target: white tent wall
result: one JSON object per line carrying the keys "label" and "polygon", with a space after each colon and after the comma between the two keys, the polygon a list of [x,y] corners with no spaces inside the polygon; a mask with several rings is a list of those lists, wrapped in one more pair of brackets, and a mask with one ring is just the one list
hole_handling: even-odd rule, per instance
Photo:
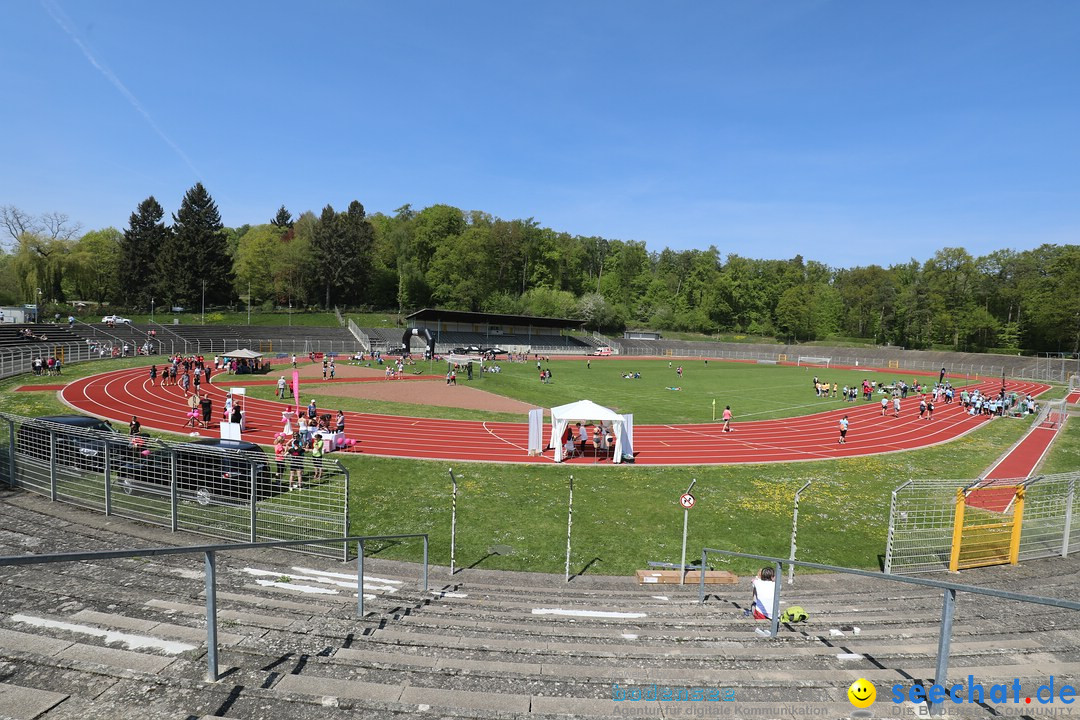
{"label": "white tent wall", "polygon": [[623,414],[624,423],[622,427],[622,432],[618,433],[622,446],[622,453],[631,457],[634,455],[633,444],[633,414]]}
{"label": "white tent wall", "polygon": [[529,411],[529,420],[528,447],[530,456],[539,456],[543,451],[542,443],[543,421],[543,410],[540,408],[536,408]]}

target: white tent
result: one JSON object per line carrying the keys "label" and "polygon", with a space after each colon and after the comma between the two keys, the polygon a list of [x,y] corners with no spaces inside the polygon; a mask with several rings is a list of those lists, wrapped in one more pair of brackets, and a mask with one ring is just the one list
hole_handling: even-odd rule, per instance
{"label": "white tent", "polygon": [[614,411],[588,400],[583,400],[568,404],[551,408],[552,429],[550,439],[550,444],[555,450],[555,462],[561,462],[563,458],[563,447],[562,438],[569,423],[579,421],[599,421],[611,426],[616,440],[612,462],[617,463],[621,462],[623,447],[623,431],[624,417]]}
{"label": "white tent", "polygon": [[223,357],[233,359],[256,359],[264,356],[260,353],[255,352],[248,349],[238,349],[224,354]]}

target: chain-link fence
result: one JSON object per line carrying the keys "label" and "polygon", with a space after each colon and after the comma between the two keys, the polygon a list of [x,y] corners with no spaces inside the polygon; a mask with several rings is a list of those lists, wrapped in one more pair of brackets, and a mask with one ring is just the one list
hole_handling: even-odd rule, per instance
{"label": "chain-link fence", "polygon": [[1029,480],[978,482],[958,480],[929,479],[908,481],[893,491],[884,568],[884,572],[899,574],[948,570],[950,560],[958,491],[965,491],[971,505],[977,509],[980,521],[985,523],[995,518],[1005,521],[1011,518],[1016,487],[1024,486],[1024,508],[1020,530],[1019,557],[1021,561],[1044,557],[1067,555],[1080,549],[1080,530],[1076,519],[1080,511],[1077,489],[1080,472],[1039,476]]}
{"label": "chain-link fence", "polygon": [[1080,522],[1076,516],[1080,511],[1080,502],[1077,497],[1080,472],[1039,476],[1027,485],[1025,493],[1022,530],[1019,553],[1020,560],[1067,554],[1080,549]]}
{"label": "chain-link fence", "polygon": [[884,572],[897,574],[947,570],[951,549],[956,491],[968,483],[956,480],[922,479],[907,481],[892,492],[889,525],[884,565]]}
{"label": "chain-link fence", "polygon": [[[0,475],[7,483],[60,501],[130,519],[236,541],[309,540],[348,535],[347,505],[349,481],[348,470],[330,458],[309,458],[278,462],[255,443],[204,438],[193,443],[166,442],[143,436],[130,437],[116,432],[104,421],[76,416],[35,419],[0,413],[4,468]],[[347,548],[312,545],[310,551],[347,558]]]}

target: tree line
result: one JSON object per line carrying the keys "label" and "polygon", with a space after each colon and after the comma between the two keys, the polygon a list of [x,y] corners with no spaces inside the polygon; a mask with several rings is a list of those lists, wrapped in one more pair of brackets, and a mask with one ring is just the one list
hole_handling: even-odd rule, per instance
{"label": "tree line", "polygon": [[574,235],[544,227],[532,219],[509,220],[440,204],[417,211],[407,204],[391,214],[368,214],[357,200],[340,212],[330,206],[294,217],[283,205],[267,224],[225,227],[212,197],[200,183],[188,190],[168,224],[162,207],[152,195],[137,206],[123,231],[109,228],[84,233],[59,212],[34,218],[13,207],[0,207],[0,220],[14,243],[0,258],[0,302],[91,300],[138,311],[167,306],[229,305],[241,301],[264,307],[367,307],[407,312],[424,306],[584,319],[587,328],[614,331],[630,328],[707,333],[732,332],[798,341],[849,338],[914,348],[946,348],[1080,352],[1080,245],[1044,245],[1028,251],[998,250],[977,258],[962,248],[943,248],[925,261],[837,269],[799,256],[786,260],[763,260],[707,249],[650,251],[643,242]]}

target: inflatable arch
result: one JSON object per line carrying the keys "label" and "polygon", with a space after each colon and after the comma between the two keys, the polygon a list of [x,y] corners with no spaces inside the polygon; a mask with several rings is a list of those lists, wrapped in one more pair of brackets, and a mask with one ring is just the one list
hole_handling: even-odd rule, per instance
{"label": "inflatable arch", "polygon": [[411,339],[414,337],[421,337],[425,339],[427,346],[427,358],[434,358],[435,354],[435,340],[427,328],[412,328],[406,330],[402,337],[401,346],[401,355],[407,355],[411,353]]}

